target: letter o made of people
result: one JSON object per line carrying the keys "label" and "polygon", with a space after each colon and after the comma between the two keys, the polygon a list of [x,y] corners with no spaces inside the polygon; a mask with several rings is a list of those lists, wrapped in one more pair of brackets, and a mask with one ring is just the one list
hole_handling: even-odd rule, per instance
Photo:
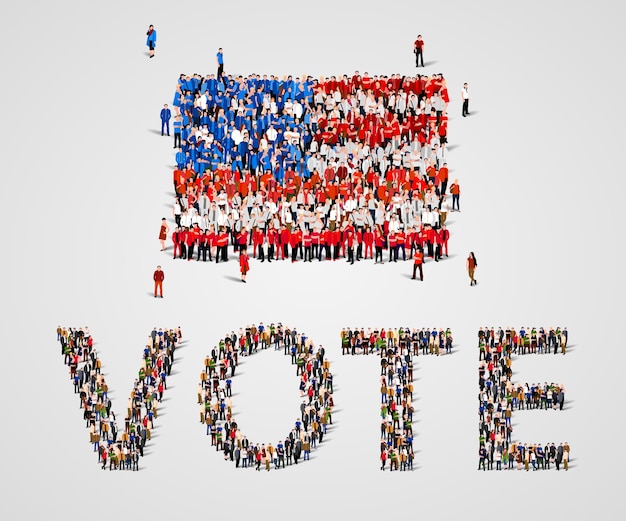
{"label": "letter o made of people", "polygon": [[[276,322],[266,325],[248,325],[225,335],[206,354],[199,380],[197,398],[199,409],[199,419],[211,444],[224,460],[240,468],[252,468],[265,471],[283,469],[310,459],[310,454],[323,440],[332,419],[333,400],[332,377],[329,361],[322,346],[318,346],[303,332]],[[255,423],[262,425],[263,433],[248,437],[243,428],[244,410],[255,417]],[[277,413],[284,413],[292,404],[298,407],[290,417],[291,427],[267,437],[267,433],[283,422],[284,418],[277,419]],[[296,377],[292,396],[284,392],[283,377],[285,367]],[[245,407],[240,407],[241,402],[249,402]]]}

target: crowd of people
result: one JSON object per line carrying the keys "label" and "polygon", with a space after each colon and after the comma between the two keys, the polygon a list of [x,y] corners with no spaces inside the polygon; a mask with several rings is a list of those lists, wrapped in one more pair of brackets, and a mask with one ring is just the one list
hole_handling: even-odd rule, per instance
{"label": "crowd of people", "polygon": [[[261,323],[248,325],[237,332],[233,331],[221,338],[206,356],[200,378],[197,397],[200,410],[200,422],[204,424],[212,446],[223,455],[224,460],[231,461],[238,468],[253,468],[257,471],[284,468],[310,459],[311,450],[321,443],[327,432],[328,425],[332,424],[333,398],[333,376],[330,370],[330,361],[326,358],[323,346],[316,346],[306,334],[279,323],[266,325]],[[285,438],[273,443],[251,442],[242,432],[236,418],[232,399],[235,374],[241,357],[247,357],[266,349],[271,349],[289,357],[299,379],[299,392],[302,399],[299,415]]]}
{"label": "crowd of people", "polygon": [[150,440],[153,423],[158,417],[158,409],[167,388],[167,380],[174,362],[176,348],[182,340],[182,329],[153,329],[143,350],[141,364],[128,399],[123,428],[119,426],[108,395],[109,391],[105,376],[102,372],[102,364],[88,328],[67,328],[58,326],[57,337],[61,347],[61,354],[69,371],[69,377],[78,396],[86,427],[89,431],[91,443],[102,469],[139,471],[139,459],[143,456],[146,443]]}
{"label": "crowd of people", "polygon": [[442,74],[407,76],[371,76],[356,72],[350,77],[279,79],[273,76],[180,75],[174,99],[174,135],[177,167],[172,175],[176,194],[172,211],[176,226],[171,236],[175,258],[222,261],[228,259],[228,247],[252,246],[252,257],[262,260],[318,261],[344,258],[349,262],[370,259],[384,263],[383,250],[388,250],[387,261],[410,260],[417,248],[436,261],[448,253],[449,232],[445,223],[450,212],[460,211],[460,187],[457,179],[450,183],[446,154],[449,95]]}
{"label": "crowd of people", "polygon": [[570,448],[569,443],[522,443],[513,440],[512,414],[514,410],[533,409],[550,411],[562,410],[565,402],[565,387],[559,383],[513,383],[512,359],[513,355],[560,353],[565,354],[568,340],[567,328],[530,328],[522,327],[518,330],[510,328],[481,328],[478,332],[479,364],[479,385],[478,404],[479,426],[479,470],[499,470],[508,469],[543,470],[552,468],[569,470]]}
{"label": "crowd of people", "polygon": [[413,402],[413,357],[429,354],[438,356],[451,353],[453,344],[452,332],[449,328],[443,329],[431,328],[401,328],[374,329],[368,328],[343,328],[340,332],[342,355],[365,355],[374,354],[380,356],[380,393],[381,397],[380,418],[380,452],[381,470],[386,470],[388,461],[390,471],[408,471],[413,469],[415,455],[413,445],[414,435],[412,426],[414,409]]}

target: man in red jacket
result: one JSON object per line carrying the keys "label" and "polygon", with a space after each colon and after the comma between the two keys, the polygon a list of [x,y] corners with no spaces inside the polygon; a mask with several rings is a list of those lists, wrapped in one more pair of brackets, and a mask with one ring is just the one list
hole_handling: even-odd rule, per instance
{"label": "man in red jacket", "polygon": [[153,275],[154,285],[154,298],[158,297],[156,296],[158,291],[160,298],[163,298],[163,286],[162,288],[164,277],[164,273],[159,265]]}

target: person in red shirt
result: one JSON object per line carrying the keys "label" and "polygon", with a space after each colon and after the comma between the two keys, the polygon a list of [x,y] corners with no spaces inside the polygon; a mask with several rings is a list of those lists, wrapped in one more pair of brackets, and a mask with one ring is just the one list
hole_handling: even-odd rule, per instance
{"label": "person in red shirt", "polygon": [[426,233],[426,238],[427,254],[429,258],[434,258],[434,251],[436,236],[436,230],[431,226],[429,225],[424,228],[425,235]]}
{"label": "person in red shirt", "polygon": [[210,250],[210,245],[209,241],[208,230],[203,230],[199,236],[198,241],[199,252],[201,252],[203,262],[207,262],[207,254]]}
{"label": "person in red shirt", "polygon": [[446,195],[447,186],[448,182],[449,175],[449,171],[447,166],[447,162],[444,162],[442,166],[437,173],[437,177],[439,182],[439,187],[440,195]]}
{"label": "person in red shirt", "polygon": [[246,283],[246,275],[249,270],[249,259],[247,253],[245,249],[240,249],[239,262],[242,282]]}
{"label": "person in red shirt", "polygon": [[245,227],[238,233],[235,247],[235,251],[241,250],[246,248],[248,241],[248,232],[246,228]]}
{"label": "person in red shirt", "polygon": [[398,252],[401,248],[403,256],[403,261],[406,261],[406,250],[405,248],[406,236],[405,232],[401,229],[397,232],[396,237],[396,260],[399,254]]}
{"label": "person in red shirt", "polygon": [[272,263],[271,262],[274,257],[277,243],[278,239],[278,233],[271,222],[268,228],[267,236],[268,242],[268,262]]}
{"label": "person in red shirt", "polygon": [[179,256],[181,256],[180,247],[180,241],[179,237],[180,231],[178,227],[173,231],[171,238],[172,236],[172,241],[174,245],[173,252],[173,258],[176,259],[177,257],[177,252]]}
{"label": "person in red shirt", "polygon": [[419,246],[413,257],[414,263],[412,279],[416,279],[416,273],[419,268],[420,280],[423,281],[423,272],[422,268],[423,260],[423,253]]}
{"label": "person in red shirt", "polygon": [[163,289],[164,273],[159,265],[153,275],[154,285],[154,298],[158,297],[156,296],[158,291],[160,298],[163,298]]}
{"label": "person in red shirt", "polygon": [[[452,195],[452,212],[457,211],[460,212],[459,200],[460,196],[460,188],[458,182],[456,178],[450,187],[450,192]],[[455,209],[456,206],[456,210]]]}
{"label": "person in red shirt", "polygon": [[333,233],[330,229],[326,229],[323,233],[324,243],[325,256],[326,260],[330,260],[331,258],[331,249],[333,242]]}
{"label": "person in red shirt", "polygon": [[314,257],[321,261],[321,250],[320,246],[321,238],[321,232],[316,228],[310,233],[311,245],[311,255],[310,259]]}
{"label": "person in red shirt", "polygon": [[187,252],[187,260],[191,262],[194,252],[194,248],[197,241],[198,229],[197,225],[194,225],[194,227],[188,231],[186,238]]}
{"label": "person in red shirt", "polygon": [[420,61],[422,67],[424,67],[423,56],[424,42],[421,35],[418,35],[414,43],[414,51],[416,62],[416,67],[419,67]]}
{"label": "person in red shirt", "polygon": [[252,231],[253,258],[259,258],[257,253],[257,249],[261,250],[262,248],[260,247],[263,241],[263,233],[259,229],[255,227]]}
{"label": "person in red shirt", "polygon": [[298,252],[302,260],[302,232],[299,227],[295,229],[295,230],[291,232],[290,240],[290,244],[292,251],[292,263],[297,261]]}
{"label": "person in red shirt", "polygon": [[308,231],[303,234],[302,242],[304,249],[304,262],[311,262],[312,252],[312,239],[311,235]]}
{"label": "person in red shirt", "polygon": [[333,260],[336,261],[339,257],[339,253],[341,242],[341,230],[337,227],[331,234],[331,238],[333,250]]}
{"label": "person in red shirt", "polygon": [[289,252],[290,238],[291,233],[290,230],[283,226],[280,232],[280,239],[282,247],[282,260],[286,260],[289,256]]}
{"label": "person in red shirt", "polygon": [[354,247],[355,235],[353,227],[350,225],[345,228],[345,232],[347,252],[347,260],[351,265],[354,264]]}
{"label": "person in red shirt", "polygon": [[216,236],[213,224],[210,224],[209,229],[206,235],[207,239],[208,258],[209,262],[212,262],[213,249],[216,244]]}
{"label": "person in red shirt", "polygon": [[224,262],[228,261],[228,254],[227,250],[228,246],[228,234],[225,227],[220,227],[220,228],[216,237],[217,250],[216,255],[216,263],[219,263],[220,260]]}
{"label": "person in red shirt", "polygon": [[187,227],[183,227],[181,231],[179,232],[180,254],[180,258],[183,259],[187,258],[187,239],[189,232],[188,228]]}

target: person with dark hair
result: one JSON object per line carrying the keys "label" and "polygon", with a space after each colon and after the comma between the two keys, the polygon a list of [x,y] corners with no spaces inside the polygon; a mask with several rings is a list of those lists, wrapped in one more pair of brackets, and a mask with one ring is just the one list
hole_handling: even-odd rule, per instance
{"label": "person with dark hair", "polygon": [[160,298],[163,298],[163,287],[164,273],[161,268],[162,267],[158,265],[153,275],[154,285],[154,297],[157,298],[157,291],[159,294]]}
{"label": "person with dark hair", "polygon": [[421,60],[421,66],[424,67],[423,56],[424,42],[422,38],[422,35],[418,35],[414,43],[414,51],[416,62],[416,67],[419,67]]}
{"label": "person with dark hair", "polygon": [[469,93],[468,84],[464,82],[461,94],[462,102],[463,102],[462,109],[462,116],[465,117],[469,115],[470,115],[469,110]]}
{"label": "person with dark hair", "polygon": [[423,260],[423,254],[422,250],[419,246],[414,255],[414,262],[412,279],[416,279],[416,273],[419,269],[420,276],[420,280],[423,281],[423,272],[422,268]]}
{"label": "person with dark hair", "polygon": [[467,271],[470,279],[470,286],[475,285],[477,282],[474,276],[475,270],[477,266],[477,261],[475,256],[473,252],[470,252],[466,262]]}
{"label": "person with dark hair", "polygon": [[146,44],[149,48],[149,57],[153,59],[154,55],[156,44],[157,34],[155,29],[153,25],[150,25],[148,30],[146,34],[147,38]]}
{"label": "person with dark hair", "polygon": [[161,244],[161,251],[164,251],[166,249],[165,242],[167,238],[168,234],[170,230],[166,220],[166,218],[162,218],[160,230],[159,235],[159,240]]}

